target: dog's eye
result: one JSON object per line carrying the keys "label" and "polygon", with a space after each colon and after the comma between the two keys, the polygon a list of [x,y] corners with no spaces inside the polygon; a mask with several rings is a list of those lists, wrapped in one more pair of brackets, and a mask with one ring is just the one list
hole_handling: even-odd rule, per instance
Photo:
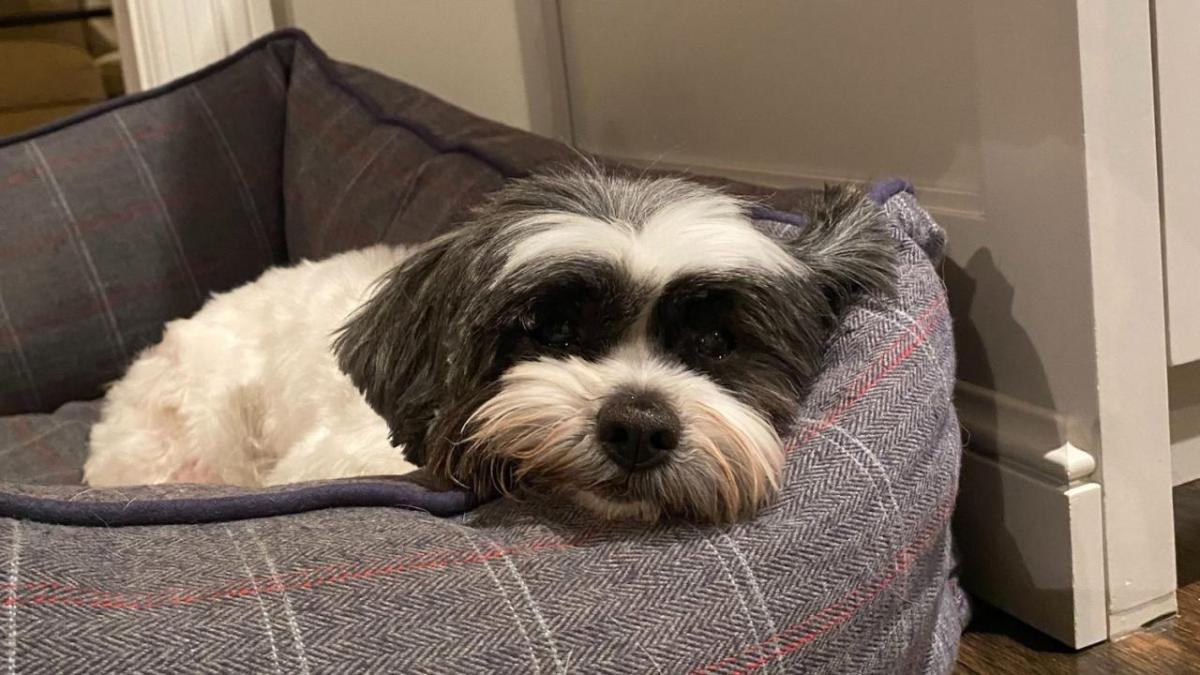
{"label": "dog's eye", "polygon": [[732,336],[727,332],[721,329],[715,329],[698,335],[695,341],[697,352],[708,358],[721,359],[728,355],[733,350],[733,343]]}
{"label": "dog's eye", "polygon": [[543,344],[551,346],[566,347],[576,340],[576,327],[571,318],[564,316],[553,316],[538,322],[533,332],[534,337]]}

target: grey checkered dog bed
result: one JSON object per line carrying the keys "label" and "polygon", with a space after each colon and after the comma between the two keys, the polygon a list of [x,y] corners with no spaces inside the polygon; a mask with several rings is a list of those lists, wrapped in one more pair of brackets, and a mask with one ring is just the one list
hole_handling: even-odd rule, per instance
{"label": "grey checkered dog bed", "polygon": [[[965,609],[953,564],[948,520],[955,500],[960,453],[958,424],[952,407],[953,349],[943,287],[935,273],[943,236],[902,183],[881,184],[874,194],[891,216],[903,263],[898,300],[867,298],[852,310],[827,353],[827,366],[795,421],[781,500],[754,521],[723,527],[603,523],[564,504],[500,501],[477,505],[469,495],[429,490],[408,480],[346,480],[262,490],[181,486],[96,491],[78,485],[88,428],[96,416],[96,399],[138,350],[158,339],[165,321],[196,311],[207,295],[251,280],[266,266],[374,243],[422,241],[452,226],[468,207],[507,178],[573,154],[564,146],[472,116],[411,87],[328,59],[300,33],[282,31],[179,83],[97,108],[47,129],[0,141],[0,625],[0,664],[13,672],[737,672],[947,672],[953,664]],[[764,204],[760,217],[787,222],[801,194],[733,185]]]}

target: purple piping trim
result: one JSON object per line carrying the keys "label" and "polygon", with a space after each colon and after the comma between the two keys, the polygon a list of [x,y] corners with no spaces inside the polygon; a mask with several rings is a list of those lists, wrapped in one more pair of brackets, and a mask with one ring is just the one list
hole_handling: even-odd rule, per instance
{"label": "purple piping trim", "polygon": [[106,101],[38,127],[12,135],[0,138],[0,148],[22,142],[45,135],[101,115],[111,111],[165,95],[203,79],[243,58],[247,54],[258,50],[277,40],[292,39],[312,43],[306,34],[298,29],[285,28],[265,35],[251,42],[229,55],[194,72],[156,87],[134,94],[130,94]]}
{"label": "purple piping trim", "polygon": [[[805,215],[757,205],[749,208],[749,215],[753,220],[766,221],[784,224],[800,228],[806,228],[809,224],[809,220]],[[868,192],[868,197],[878,205],[882,205],[895,195],[904,192],[915,195],[915,190],[912,184],[904,178],[892,178],[879,181],[873,184]]]}
{"label": "purple piping trim", "polygon": [[900,178],[892,178],[876,182],[869,191],[868,195],[876,204],[882,205],[892,197],[902,192],[906,192],[915,195],[915,190],[913,185],[907,180]]}
{"label": "purple piping trim", "polygon": [[7,493],[0,493],[0,517],[71,526],[131,526],[192,524],[278,516],[331,508],[360,507],[390,507],[424,511],[436,516],[454,516],[473,508],[478,501],[466,491],[433,492],[405,480],[373,482],[329,483],[280,491],[256,492],[216,497],[169,498],[110,502],[81,501]]}

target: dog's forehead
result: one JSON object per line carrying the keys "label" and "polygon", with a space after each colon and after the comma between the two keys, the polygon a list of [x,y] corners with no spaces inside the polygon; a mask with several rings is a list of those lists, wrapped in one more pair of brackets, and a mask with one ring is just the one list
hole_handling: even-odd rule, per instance
{"label": "dog's forehead", "polygon": [[724,195],[704,193],[667,201],[639,222],[600,219],[594,216],[564,211],[547,211],[515,224],[510,231],[513,241],[501,277],[520,268],[562,258],[588,258],[606,262],[625,270],[636,279],[660,287],[678,276],[703,272],[723,272],[743,270],[781,274],[797,272],[798,262],[777,243],[772,230],[763,228],[759,220],[752,221],[738,200]]}

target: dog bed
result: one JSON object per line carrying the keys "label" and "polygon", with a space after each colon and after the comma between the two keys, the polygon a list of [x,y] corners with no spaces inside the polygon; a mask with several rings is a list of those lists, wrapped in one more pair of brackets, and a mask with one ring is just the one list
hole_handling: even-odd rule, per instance
{"label": "dog bed", "polygon": [[[138,350],[158,339],[165,321],[195,312],[208,294],[247,282],[268,266],[378,242],[420,242],[453,226],[464,210],[503,181],[575,153],[562,145],[475,117],[418,90],[362,69],[331,61],[299,31],[270,35],[193,76],[146,93],[117,100],[49,127],[0,141],[0,656],[14,671],[429,672],[949,672],[966,611],[955,573],[949,529],[960,460],[959,428],[951,403],[954,358],[944,290],[933,268],[942,253],[943,235],[902,181],[879,184],[872,194],[889,213],[902,258],[898,299],[866,298],[850,311],[826,354],[826,367],[796,419],[780,501],[753,521],[723,527],[603,522],[565,504],[502,500],[479,504],[467,493],[437,491],[408,478],[355,479],[254,490],[207,486],[163,486],[94,491],[78,484],[88,428],[96,419],[98,397]],[[731,185],[761,201],[757,217],[778,228],[804,226],[792,209],[802,193]]]}

